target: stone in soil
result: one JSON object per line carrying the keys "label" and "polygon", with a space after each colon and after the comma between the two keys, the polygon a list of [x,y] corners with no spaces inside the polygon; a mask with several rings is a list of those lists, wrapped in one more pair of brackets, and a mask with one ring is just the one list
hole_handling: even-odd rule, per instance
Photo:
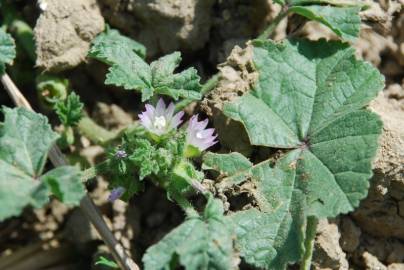
{"label": "stone in soil", "polygon": [[320,220],[317,229],[317,233],[314,246],[313,263],[314,269],[336,269],[343,270],[348,269],[348,262],[346,258],[346,255],[339,245],[340,235],[337,224],[331,223],[325,219],[322,220]]}
{"label": "stone in soil", "polygon": [[46,7],[42,12],[38,20],[34,29],[37,59],[36,64],[39,67],[48,71],[57,72],[75,67],[84,61],[90,47],[90,43],[96,35],[104,30],[104,20],[97,5],[96,0],[44,0]]}

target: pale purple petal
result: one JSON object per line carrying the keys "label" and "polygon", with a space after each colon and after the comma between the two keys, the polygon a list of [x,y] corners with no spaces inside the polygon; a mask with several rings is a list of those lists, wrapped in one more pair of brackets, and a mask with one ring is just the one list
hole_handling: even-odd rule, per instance
{"label": "pale purple petal", "polygon": [[213,141],[208,143],[207,142],[204,146],[204,149],[201,151],[207,150],[205,149],[209,148],[219,142],[217,141]]}
{"label": "pale purple petal", "polygon": [[149,116],[150,120],[151,119],[153,118],[155,113],[155,109],[152,105],[148,104],[145,105],[146,111],[144,113]]}
{"label": "pale purple petal", "polygon": [[205,141],[202,143],[200,143],[200,147],[201,151],[203,151],[213,145],[217,143],[217,141],[213,140],[208,140],[210,141]]}
{"label": "pale purple petal", "polygon": [[120,198],[125,192],[125,188],[121,187],[116,187],[118,188],[114,188],[111,192],[108,197],[108,201],[112,202]]}
{"label": "pale purple petal", "polygon": [[140,123],[147,129],[150,129],[152,126],[152,122],[150,118],[146,113],[145,111],[143,114],[138,115],[139,119],[140,119]]}
{"label": "pale purple petal", "polygon": [[175,106],[173,102],[171,102],[167,108],[165,112],[165,116],[168,118],[172,118],[174,114],[175,108]]}
{"label": "pale purple petal", "polygon": [[201,141],[204,143],[209,143],[213,141],[217,138],[217,135],[213,136],[212,136],[205,138],[204,137]]}
{"label": "pale purple petal", "polygon": [[195,126],[198,122],[198,114],[193,116],[192,116],[189,122],[189,129],[194,130],[195,128]]}
{"label": "pale purple petal", "polygon": [[174,128],[178,127],[182,122],[184,120],[180,119],[183,117],[184,113],[185,112],[181,111],[179,112],[175,115],[174,116],[171,121],[171,127]]}
{"label": "pale purple petal", "polygon": [[198,130],[202,130],[206,128],[208,124],[208,121],[210,120],[206,119],[205,120],[200,122],[197,124],[197,128]]}
{"label": "pale purple petal", "polygon": [[155,112],[157,116],[161,116],[165,114],[166,106],[162,98],[160,98],[156,106],[156,108]]}
{"label": "pale purple petal", "polygon": [[119,159],[126,158],[127,156],[127,155],[126,151],[121,149],[121,150],[116,151],[115,156],[115,157]]}
{"label": "pale purple petal", "polygon": [[215,128],[210,128],[208,129],[204,129],[206,130],[199,131],[199,134],[204,138],[206,138],[212,136],[215,130],[213,129]]}

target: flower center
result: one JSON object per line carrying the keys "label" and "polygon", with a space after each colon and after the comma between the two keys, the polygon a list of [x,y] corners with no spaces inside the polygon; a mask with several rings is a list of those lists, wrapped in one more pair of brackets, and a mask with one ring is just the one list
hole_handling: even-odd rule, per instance
{"label": "flower center", "polygon": [[197,132],[196,134],[196,138],[200,139],[204,138],[203,137],[201,132]]}
{"label": "flower center", "polygon": [[156,118],[155,116],[154,122],[153,124],[155,128],[160,129],[164,129],[166,127],[167,123],[167,122],[164,116],[157,116]]}

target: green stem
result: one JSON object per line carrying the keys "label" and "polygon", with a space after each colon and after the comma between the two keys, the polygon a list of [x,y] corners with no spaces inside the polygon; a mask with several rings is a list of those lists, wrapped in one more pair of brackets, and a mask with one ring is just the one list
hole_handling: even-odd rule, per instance
{"label": "green stem", "polygon": [[286,4],[282,9],[281,11],[268,26],[262,33],[262,34],[258,36],[258,39],[267,39],[272,33],[278,25],[288,14],[288,7]]}
{"label": "green stem", "polygon": [[194,208],[190,202],[181,194],[177,192],[173,191],[170,192],[170,197],[175,200],[175,201],[183,210],[186,214],[187,217],[198,217],[199,215],[199,214]]}
{"label": "green stem", "polygon": [[310,270],[313,252],[316,233],[318,221],[318,217],[311,216],[307,218],[306,237],[304,245],[305,245],[305,252],[302,261],[300,265],[300,270]]}
{"label": "green stem", "polygon": [[218,73],[214,75],[207,81],[205,83],[202,87],[201,92],[202,95],[206,95],[208,93],[213,89],[214,89],[219,81],[220,75],[219,73]]}
{"label": "green stem", "polygon": [[[202,87],[200,93],[204,96],[215,88],[219,81],[220,75],[218,72],[217,74],[213,75]],[[195,100],[188,99],[184,99],[176,104],[176,111],[180,111],[181,110],[187,106]]]}
{"label": "green stem", "polygon": [[82,172],[81,178],[82,182],[85,182],[96,177],[96,176],[104,174],[109,171],[109,162],[107,161],[103,161],[83,171]]}
{"label": "green stem", "polygon": [[94,143],[97,144],[104,144],[113,139],[117,136],[117,133],[109,131],[102,127],[96,123],[90,118],[86,116],[84,116],[80,121],[77,126],[77,128],[82,135],[86,137]]}
{"label": "green stem", "polygon": [[24,49],[32,62],[36,62],[36,56],[35,49],[34,36],[32,28],[25,22],[21,20],[15,20],[11,23],[10,28],[11,32],[12,32],[19,43]]}

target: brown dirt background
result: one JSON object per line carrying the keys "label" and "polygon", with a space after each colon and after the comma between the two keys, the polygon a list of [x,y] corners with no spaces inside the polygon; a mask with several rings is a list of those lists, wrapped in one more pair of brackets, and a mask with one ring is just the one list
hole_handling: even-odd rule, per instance
{"label": "brown dirt background", "polygon": [[[31,1],[17,0],[16,4],[23,18],[35,28],[38,57],[35,70],[22,51],[9,73],[37,110],[48,115],[53,123],[57,123],[55,116],[39,104],[34,87],[34,73],[41,69],[58,73],[69,78],[71,86],[82,98],[86,105],[86,112],[100,124],[110,129],[118,129],[132,122],[139,110],[139,95],[104,85],[106,66],[86,58],[89,43],[104,27],[104,22],[141,42],[148,48],[148,61],[178,49],[182,52],[184,60],[181,67],[196,66],[204,81],[220,69],[221,75],[219,85],[200,105],[187,107],[187,112],[199,111],[209,116],[218,130],[227,130],[220,133],[220,151],[238,151],[257,159],[267,151],[250,147],[245,133],[240,135],[240,126],[224,118],[221,113],[222,103],[246,91],[256,78],[251,66],[251,53],[245,43],[258,35],[278,11],[279,7],[266,0],[76,0],[72,1],[54,0],[42,0],[42,10]],[[404,2],[399,0],[366,1],[373,7],[361,15],[364,20],[360,38],[354,45],[360,57],[374,64],[386,77],[386,88],[370,106],[384,121],[384,130],[378,155],[374,163],[374,174],[368,196],[355,212],[329,220],[322,220],[319,227],[314,258],[314,269],[404,269]],[[96,254],[105,254],[106,248],[79,209],[69,209],[55,200],[43,209],[27,209],[22,216],[0,223],[0,269],[16,270],[35,269],[59,270],[80,269],[104,269],[93,264]],[[100,208],[115,235],[139,263],[144,251],[182,221],[183,215],[175,205],[167,200],[162,191],[150,185],[143,194],[137,196],[128,204],[118,201],[112,204],[107,203],[107,182],[101,177],[88,185],[92,197]],[[303,27],[298,19],[291,17],[281,23],[274,34],[273,39],[280,39],[290,34],[316,39],[321,37],[336,38],[331,32],[315,23],[308,23]],[[71,150],[70,158],[84,157],[86,162],[91,163],[102,160],[103,149],[81,136]],[[0,91],[0,104],[11,106],[10,100]]]}

